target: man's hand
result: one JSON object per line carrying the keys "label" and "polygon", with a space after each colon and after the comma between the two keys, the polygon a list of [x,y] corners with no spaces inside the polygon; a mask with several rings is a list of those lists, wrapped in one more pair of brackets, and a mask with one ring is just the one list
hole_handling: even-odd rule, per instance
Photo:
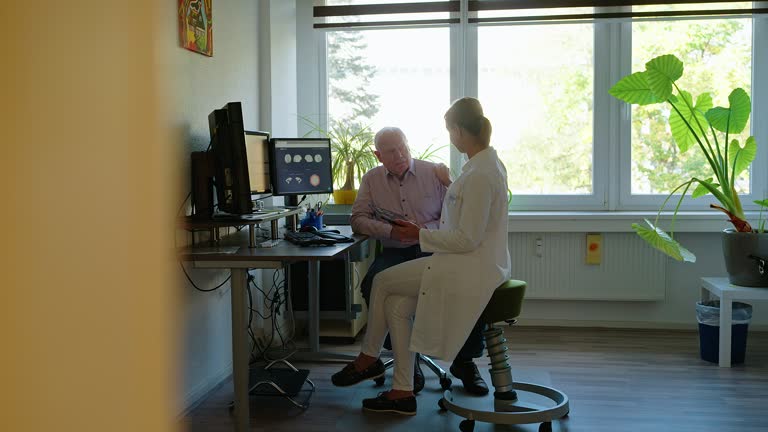
{"label": "man's hand", "polygon": [[[393,225],[391,233],[391,238],[401,241],[409,242],[407,241],[415,242],[419,242],[419,232],[422,228],[420,226],[410,221],[404,220],[396,220]],[[395,238],[396,234],[399,238]]]}
{"label": "man's hand", "polygon": [[450,173],[449,169],[446,165],[442,163],[438,163],[435,167],[435,174],[439,180],[444,186],[448,187],[451,185],[452,181],[450,177]]}

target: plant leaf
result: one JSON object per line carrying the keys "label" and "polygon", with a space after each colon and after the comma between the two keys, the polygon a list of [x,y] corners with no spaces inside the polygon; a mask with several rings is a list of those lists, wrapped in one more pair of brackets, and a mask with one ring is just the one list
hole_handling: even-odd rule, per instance
{"label": "plant leaf", "polygon": [[712,101],[711,96],[707,93],[700,94],[694,106],[691,94],[685,91],[681,91],[679,97],[673,98],[669,100],[672,105],[679,110],[680,114],[675,110],[670,111],[669,124],[674,139],[682,154],[697,142],[697,136],[687,127],[686,122],[696,131],[701,133],[701,135],[705,135],[707,131],[700,131],[699,124],[704,128],[707,123],[704,113],[712,107]]}
{"label": "plant leaf", "polygon": [[682,61],[673,55],[667,54],[655,58],[646,63],[646,70],[648,74],[646,80],[651,90],[659,100],[666,101],[672,93],[672,84],[683,75],[684,67]]}
{"label": "plant leaf", "polygon": [[645,222],[651,227],[648,228],[638,224],[632,224],[632,227],[640,237],[653,247],[673,258],[679,261],[693,262],[697,261],[695,255],[683,247],[665,232],[659,228],[655,226],[645,218]]}
{"label": "plant leaf", "polygon": [[743,147],[741,147],[739,141],[736,139],[732,140],[729,146],[728,153],[729,151],[729,164],[733,167],[733,176],[734,178],[749,167],[751,163],[755,158],[757,153],[757,147],[756,142],[753,136],[750,136]]}
{"label": "plant leaf", "polygon": [[729,96],[729,100],[730,108],[719,107],[713,108],[706,112],[706,117],[709,121],[714,129],[722,132],[733,133],[737,134],[742,132],[746,126],[751,113],[751,101],[749,96],[741,87],[733,90]]}
{"label": "plant leaf", "polygon": [[765,200],[757,200],[753,201],[754,203],[759,205],[763,207],[768,207],[768,199],[763,199]]}
{"label": "plant leaf", "polygon": [[713,188],[719,187],[719,183],[712,183],[713,178],[709,178],[705,180],[700,180],[699,183],[693,192],[692,198],[696,198],[707,195],[711,193],[709,189],[701,183],[703,182],[707,183],[711,187],[715,187]]}
{"label": "plant leaf", "polygon": [[646,80],[647,72],[638,72],[624,77],[609,90],[609,94],[620,100],[631,104],[646,105],[658,103],[664,100],[657,98],[651,90]]}

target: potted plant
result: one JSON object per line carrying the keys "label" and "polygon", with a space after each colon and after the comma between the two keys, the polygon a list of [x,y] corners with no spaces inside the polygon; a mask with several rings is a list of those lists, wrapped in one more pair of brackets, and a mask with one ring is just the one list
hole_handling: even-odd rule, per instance
{"label": "potted plant", "polygon": [[373,152],[373,135],[369,127],[357,125],[353,123],[348,124],[333,120],[330,128],[326,130],[310,120],[306,118],[302,119],[313,129],[310,133],[316,132],[330,139],[332,150],[332,172],[334,183],[334,190],[333,195],[335,204],[353,204],[357,193],[355,180],[359,183],[365,173],[377,165],[378,161]]}
{"label": "potted plant", "polygon": [[[632,225],[637,234],[651,245],[677,260],[695,262],[695,255],[680,245],[674,238],[674,222],[681,204],[691,186],[696,185],[691,196],[695,198],[711,194],[719,203],[709,206],[725,213],[734,227],[726,229],[723,234],[723,247],[730,280],[733,284],[748,286],[768,286],[768,270],[765,266],[765,260],[768,255],[768,237],[762,217],[755,228],[747,221],[734,180],[750,166],[757,152],[757,143],[752,135],[742,143],[731,137],[745,130],[751,113],[751,101],[749,96],[742,88],[737,88],[729,94],[729,107],[713,107],[712,97],[708,92],[695,96],[679,88],[676,81],[683,76],[684,67],[683,62],[673,55],[666,54],[655,58],[646,63],[645,71],[634,73],[624,77],[609,90],[610,95],[630,104],[644,105],[665,103],[670,105],[669,126],[675,143],[682,153],[693,147],[704,154],[711,170],[711,178],[693,177],[675,188],[664,201],[653,223],[646,219],[647,227],[636,223]],[[669,234],[657,226],[659,215],[673,195],[682,189],[682,193],[675,208]],[[754,202],[762,207],[768,206],[768,199]]]}

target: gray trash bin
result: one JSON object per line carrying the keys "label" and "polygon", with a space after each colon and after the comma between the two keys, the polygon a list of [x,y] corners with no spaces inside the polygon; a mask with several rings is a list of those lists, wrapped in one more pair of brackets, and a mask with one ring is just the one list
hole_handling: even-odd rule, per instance
{"label": "gray trash bin", "polygon": [[[719,335],[720,303],[719,299],[714,301],[697,302],[696,310],[700,339],[700,355],[703,360],[714,363],[719,363]],[[748,304],[739,302],[732,302],[731,355],[731,364],[743,363],[745,356],[748,326],[752,316],[752,306]]]}

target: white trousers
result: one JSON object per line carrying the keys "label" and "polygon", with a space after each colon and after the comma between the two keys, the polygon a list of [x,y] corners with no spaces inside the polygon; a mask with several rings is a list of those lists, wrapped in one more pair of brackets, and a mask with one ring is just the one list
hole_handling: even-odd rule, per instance
{"label": "white trousers", "polygon": [[392,388],[396,390],[412,391],[415,360],[415,354],[408,349],[412,332],[413,319],[416,309],[422,274],[431,257],[424,257],[396,265],[377,274],[373,280],[368,319],[367,330],[362,346],[362,353],[378,359],[388,332],[391,338],[394,360],[394,372]]}

